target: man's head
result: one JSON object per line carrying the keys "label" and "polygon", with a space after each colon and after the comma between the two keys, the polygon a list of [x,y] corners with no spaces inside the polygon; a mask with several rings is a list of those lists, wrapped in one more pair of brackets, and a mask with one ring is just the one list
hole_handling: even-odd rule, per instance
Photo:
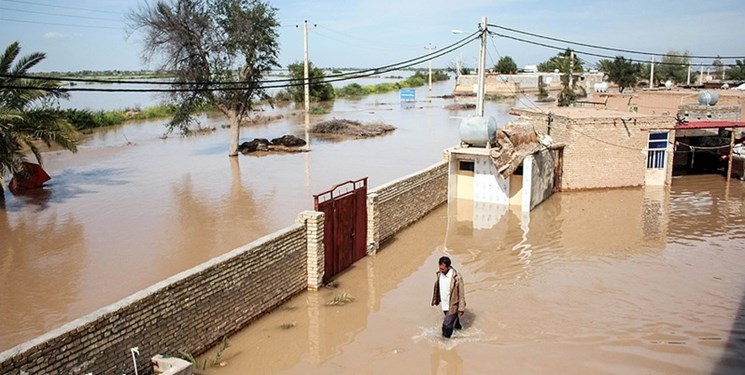
{"label": "man's head", "polygon": [[448,272],[451,266],[451,261],[449,257],[445,256],[444,256],[440,258],[438,263],[439,265],[439,270],[444,273]]}

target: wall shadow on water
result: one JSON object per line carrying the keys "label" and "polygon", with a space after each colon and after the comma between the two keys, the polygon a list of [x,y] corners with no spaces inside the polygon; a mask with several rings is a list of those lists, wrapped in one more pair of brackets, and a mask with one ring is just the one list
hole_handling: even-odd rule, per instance
{"label": "wall shadow on water", "polygon": [[131,170],[124,168],[96,168],[85,171],[78,171],[70,169],[63,170],[57,174],[47,183],[42,188],[24,191],[13,195],[14,199],[6,199],[4,206],[8,212],[17,212],[23,210],[26,205],[36,205],[40,211],[47,207],[49,203],[61,203],[88,194],[96,192],[89,186],[116,186],[128,184],[130,181],[118,177],[127,174]]}
{"label": "wall shadow on water", "polygon": [[739,307],[734,317],[734,319],[727,342],[724,347],[724,351],[712,373],[713,374],[742,374],[745,370],[745,294],[742,295]]}

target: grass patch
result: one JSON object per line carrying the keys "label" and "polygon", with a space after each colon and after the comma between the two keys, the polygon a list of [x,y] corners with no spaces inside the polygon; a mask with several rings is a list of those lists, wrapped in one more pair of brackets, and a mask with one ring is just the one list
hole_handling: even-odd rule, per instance
{"label": "grass patch", "polygon": [[330,112],[326,108],[318,106],[313,106],[315,107],[311,107],[309,113],[312,115],[322,115],[327,114]]}
{"label": "grass patch", "polygon": [[294,322],[292,323],[284,323],[279,326],[280,329],[287,330],[295,327],[296,325]]}
{"label": "grass patch", "polygon": [[[429,76],[428,72],[420,71],[416,71],[413,75],[401,81],[393,83],[382,83],[374,85],[368,85],[364,86],[354,83],[345,86],[334,91],[337,98],[358,98],[372,94],[379,94],[386,93],[404,88],[412,88],[424,86],[429,80]],[[435,82],[449,79],[448,74],[442,71],[434,70],[432,73],[432,81]]]}
{"label": "grass patch", "polygon": [[341,306],[354,301],[355,300],[347,291],[343,291],[343,292],[335,294],[333,298],[328,302],[327,301],[327,305],[332,306]]}

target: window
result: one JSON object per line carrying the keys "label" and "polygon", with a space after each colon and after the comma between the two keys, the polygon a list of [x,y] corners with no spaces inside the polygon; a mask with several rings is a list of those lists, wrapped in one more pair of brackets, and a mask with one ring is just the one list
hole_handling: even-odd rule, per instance
{"label": "window", "polygon": [[459,170],[462,171],[469,171],[473,172],[474,170],[474,162],[472,161],[459,161]]}
{"label": "window", "polygon": [[647,169],[661,169],[665,168],[666,160],[666,152],[668,140],[668,132],[655,132],[649,134],[647,161]]}

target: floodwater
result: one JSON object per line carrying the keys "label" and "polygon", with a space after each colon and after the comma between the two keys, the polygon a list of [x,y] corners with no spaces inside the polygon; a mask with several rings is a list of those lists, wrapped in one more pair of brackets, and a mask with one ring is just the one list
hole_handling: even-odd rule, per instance
{"label": "floodwater", "polygon": [[[451,202],[400,233],[377,254],[361,260],[336,279],[337,288],[303,293],[231,338],[230,345],[221,356],[222,367],[208,368],[208,374],[281,373],[291,374],[336,373],[400,373],[463,374],[500,373],[538,374],[553,373],[590,374],[742,374],[745,370],[745,258],[745,184],[734,179],[727,189],[721,175],[675,177],[670,189],[652,188],[558,193],[526,215],[488,205],[471,208],[469,202]],[[448,254],[466,281],[467,306],[463,329],[448,340],[440,337],[441,311],[429,306],[438,258]],[[342,292],[354,297],[354,301],[339,307],[327,303]],[[210,363],[215,357],[214,351],[201,357]]]}
{"label": "floodwater", "polygon": [[[625,189],[557,194],[525,216],[491,206],[471,207],[463,201],[440,208],[387,243],[377,255],[364,258],[337,278],[339,288],[303,293],[233,337],[222,359],[226,366],[208,370],[217,374],[272,373],[639,373],[742,373],[745,366],[743,315],[745,214],[743,183],[734,179],[727,189],[721,176],[687,176],[674,179],[670,189]],[[45,167],[53,177],[44,190],[20,197],[6,193],[5,207],[0,209],[0,352],[245,243],[291,224],[299,211],[312,208],[312,195],[343,181],[368,176],[371,188],[441,161],[442,150],[458,143],[458,117],[472,113],[443,110],[450,100],[434,99],[403,111],[394,93],[357,100],[336,100],[329,115],[312,118],[311,122],[332,117],[391,123],[399,128],[394,133],[375,139],[339,141],[311,137],[310,153],[227,158],[228,131],[220,128],[223,118],[202,118],[203,123],[218,127],[214,132],[193,137],[169,136],[162,140],[163,122],[133,123],[96,132],[84,141],[78,153],[46,152]],[[465,277],[468,304],[465,327],[450,341],[438,337],[441,313],[429,305],[437,257],[448,253]],[[303,118],[285,107],[266,110],[287,115],[277,122],[243,128],[243,138],[305,135]],[[524,100],[487,103],[486,112],[506,123],[510,107],[532,104]],[[326,306],[335,294],[346,292],[356,300],[343,306]],[[453,82],[435,84],[434,95],[449,93]],[[425,98],[427,89],[419,88],[416,97]]]}
{"label": "floodwater", "polygon": [[[474,113],[447,111],[441,108],[453,100],[436,99],[417,102],[414,109],[401,109],[396,92],[357,100],[336,100],[329,115],[312,117],[311,123],[336,117],[368,122],[383,121],[399,128],[391,134],[373,139],[339,141],[310,137],[310,152],[280,155],[227,157],[229,130],[220,128],[226,121],[221,118],[201,118],[203,124],[216,127],[217,131],[188,138],[173,134],[162,140],[164,121],[133,123],[101,130],[86,137],[76,153],[51,151],[44,153],[44,167],[53,178],[42,190],[16,196],[6,191],[4,207],[0,206],[0,352],[119,300],[168,277],[291,224],[301,210],[313,209],[313,196],[347,180],[367,177],[372,188],[440,162],[444,149],[457,144],[459,118]],[[279,121],[243,128],[242,135],[246,141],[256,137],[272,139],[287,134],[305,137],[304,117],[288,108],[268,108],[267,113],[287,115]],[[511,119],[507,112],[516,102],[489,102],[486,108],[503,123]],[[451,92],[453,80],[434,85],[434,96]],[[108,99],[126,108],[132,105],[126,97],[112,96]],[[416,98],[427,98],[427,88],[418,88]]]}

